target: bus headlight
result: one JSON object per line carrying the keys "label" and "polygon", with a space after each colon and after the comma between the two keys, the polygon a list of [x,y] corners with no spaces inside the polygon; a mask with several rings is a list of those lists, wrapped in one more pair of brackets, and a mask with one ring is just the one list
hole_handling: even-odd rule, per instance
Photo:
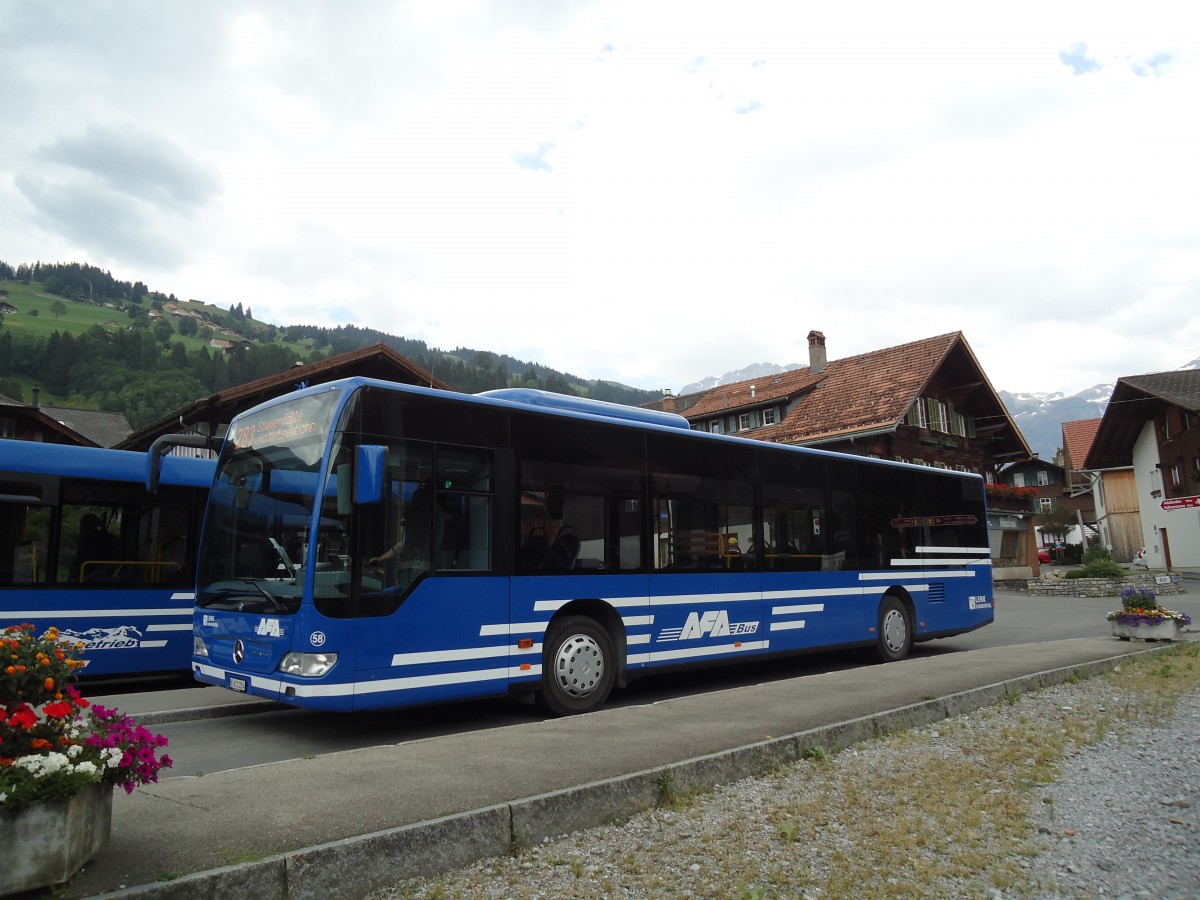
{"label": "bus headlight", "polygon": [[209,651],[202,637],[198,635],[193,635],[193,656],[207,658],[209,657]]}
{"label": "bus headlight", "polygon": [[312,653],[290,652],[283,657],[277,669],[284,674],[306,677],[319,677],[328,673],[337,662],[338,654],[334,653]]}

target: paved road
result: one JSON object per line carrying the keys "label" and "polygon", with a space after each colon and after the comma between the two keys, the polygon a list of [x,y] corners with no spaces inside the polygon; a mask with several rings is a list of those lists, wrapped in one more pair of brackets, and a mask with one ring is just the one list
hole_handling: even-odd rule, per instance
{"label": "paved road", "polygon": [[[650,684],[649,692],[591,715],[559,720],[523,719],[482,729],[462,707],[425,737],[359,734],[355,749],[301,754],[291,745],[284,761],[250,765],[245,746],[299,741],[316,721],[294,711],[240,718],[257,740],[219,746],[225,769],[198,777],[182,761],[173,778],[114,799],[112,844],[57,896],[66,900],[130,887],[129,896],[174,898],[251,896],[282,900],[360,896],[375,886],[505,852],[513,840],[534,841],[618,818],[654,802],[664,772],[678,790],[731,780],[791,762],[812,745],[835,749],[882,733],[979,707],[1037,686],[1106,670],[1124,656],[1152,645],[1115,641],[1101,624],[1110,600],[1070,608],[1016,595],[999,596],[998,624],[979,633],[930,646],[913,658],[885,666],[845,659],[801,677],[778,671],[749,683],[726,680],[701,692]],[[1004,632],[1029,638],[1031,626],[1038,640],[1000,646],[961,646],[966,640],[990,643]],[[1065,624],[1091,636],[1046,641],[1049,630]],[[167,694],[128,696],[125,708],[165,701]],[[217,696],[207,691],[171,691],[171,699]],[[1171,606],[1199,612],[1192,596]],[[356,717],[335,717],[345,730]]]}

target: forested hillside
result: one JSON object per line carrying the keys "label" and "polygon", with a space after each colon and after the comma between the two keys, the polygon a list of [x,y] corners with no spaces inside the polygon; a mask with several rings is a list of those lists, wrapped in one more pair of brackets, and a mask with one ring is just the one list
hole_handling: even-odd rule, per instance
{"label": "forested hillside", "polygon": [[0,261],[0,395],[31,403],[33,386],[39,387],[41,404],[123,412],[135,429],[212,392],[286,370],[297,361],[308,362],[382,342],[456,389],[471,393],[507,386],[525,386],[635,405],[653,398],[656,394],[611,382],[589,380],[489,351],[459,348],[449,351],[430,347],[424,342],[348,325],[335,328],[301,325],[282,326],[255,320],[250,306],[231,305],[228,310],[151,290],[141,282],[122,281],[86,263],[13,265]]}

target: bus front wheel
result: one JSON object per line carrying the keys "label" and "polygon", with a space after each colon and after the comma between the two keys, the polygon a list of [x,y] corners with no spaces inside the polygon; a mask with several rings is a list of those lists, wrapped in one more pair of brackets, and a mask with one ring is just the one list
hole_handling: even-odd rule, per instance
{"label": "bus front wheel", "polygon": [[542,707],[554,715],[562,716],[587,712],[597,709],[607,700],[615,681],[615,659],[612,641],[607,631],[592,619],[576,615],[554,626],[544,642],[542,680],[539,698]]}
{"label": "bus front wheel", "polygon": [[912,621],[907,606],[897,597],[889,595],[883,598],[879,610],[877,628],[877,652],[882,661],[889,662],[904,659],[909,653],[913,645],[913,634]]}

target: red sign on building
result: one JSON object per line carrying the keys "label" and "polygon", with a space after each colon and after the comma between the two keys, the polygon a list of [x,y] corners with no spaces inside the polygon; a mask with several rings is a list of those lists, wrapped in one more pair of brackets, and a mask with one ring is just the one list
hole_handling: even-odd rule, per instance
{"label": "red sign on building", "polygon": [[1192,497],[1173,498],[1161,500],[1160,506],[1164,510],[1172,510],[1188,508],[1200,508],[1200,496],[1190,496]]}

